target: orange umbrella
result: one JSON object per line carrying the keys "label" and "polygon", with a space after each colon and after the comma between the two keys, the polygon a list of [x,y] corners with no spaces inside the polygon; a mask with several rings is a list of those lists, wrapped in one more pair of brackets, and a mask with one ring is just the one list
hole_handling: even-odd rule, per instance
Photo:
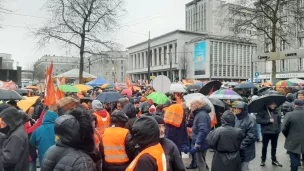
{"label": "orange umbrella", "polygon": [[27,89],[37,90],[39,89],[35,86],[28,86],[24,88]]}
{"label": "orange umbrella", "polygon": [[133,86],[133,90],[136,91],[136,90],[140,91],[141,89],[141,88],[137,86]]}
{"label": "orange umbrella", "polygon": [[25,112],[33,105],[36,103],[37,99],[41,98],[39,96],[35,96],[33,97],[26,97],[26,99],[24,100],[19,101],[17,104],[17,106]]}

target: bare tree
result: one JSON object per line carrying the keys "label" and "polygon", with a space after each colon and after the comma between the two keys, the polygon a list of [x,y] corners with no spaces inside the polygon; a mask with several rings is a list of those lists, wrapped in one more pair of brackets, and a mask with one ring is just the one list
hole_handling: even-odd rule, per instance
{"label": "bare tree", "polygon": [[124,0],[47,0],[46,7],[50,13],[52,19],[43,27],[35,31],[35,35],[37,36],[39,45],[44,45],[48,43],[52,40],[60,41],[68,45],[70,45],[78,49],[80,57],[79,78],[79,82],[82,83],[84,64],[84,54],[102,54],[106,51],[115,49],[117,44],[111,40],[111,33],[115,30],[119,16],[123,11],[122,7],[124,3]]}
{"label": "bare tree", "polygon": [[37,80],[39,82],[45,79],[46,77],[46,68],[45,68],[41,66],[35,66],[34,64],[34,73],[33,78],[34,80],[32,81]]}
{"label": "bare tree", "polygon": [[[304,12],[302,7],[304,5],[302,1],[298,0],[240,0],[234,4],[225,4],[223,7],[228,11],[229,15],[226,15],[228,13],[222,13],[227,16],[226,22],[229,26],[229,28],[233,28],[234,35],[242,36],[250,34],[252,36],[253,36],[265,46],[263,48],[264,52],[276,52],[282,50],[288,47],[298,48],[296,42],[298,42],[297,35],[300,28],[304,28],[303,25]],[[271,77],[274,82],[276,79],[276,61],[272,61],[272,73]]]}
{"label": "bare tree", "polygon": [[[187,77],[188,68],[187,70],[188,67],[188,62],[186,52],[179,58],[179,68],[180,68],[182,73],[182,77],[181,80],[184,79],[188,78]],[[175,78],[174,79],[175,81]]]}

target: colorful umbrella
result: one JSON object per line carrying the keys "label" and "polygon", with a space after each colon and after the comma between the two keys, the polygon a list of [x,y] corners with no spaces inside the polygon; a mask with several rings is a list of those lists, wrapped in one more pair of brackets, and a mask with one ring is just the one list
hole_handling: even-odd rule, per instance
{"label": "colorful umbrella", "polygon": [[28,97],[24,99],[26,100],[22,100],[17,103],[17,106],[25,112],[32,106],[36,103],[37,99],[39,99],[39,96],[35,96],[33,97]]}
{"label": "colorful umbrella", "polygon": [[60,85],[59,88],[61,91],[66,92],[79,92],[81,91],[73,86],[69,85],[65,84],[67,85]]}
{"label": "colorful umbrella", "polygon": [[112,84],[105,84],[100,87],[103,89],[113,89],[114,87],[114,85]]}
{"label": "colorful umbrella", "polygon": [[122,90],[121,94],[124,95],[128,96],[126,97],[131,97],[132,95],[132,90],[128,89],[123,89],[125,90]]}
{"label": "colorful umbrella", "polygon": [[278,81],[280,82],[276,83],[276,86],[281,87],[293,86],[298,85],[296,83],[292,83],[292,82],[285,80],[281,80],[283,81]]}
{"label": "colorful umbrella", "polygon": [[165,94],[158,92],[155,92],[151,93],[148,97],[147,95],[147,99],[149,99],[154,100],[152,101],[156,104],[165,104],[169,99]]}
{"label": "colorful umbrella", "polygon": [[76,84],[78,85],[74,85],[74,87],[83,92],[85,92],[91,89],[90,88],[90,87],[87,86],[82,84]]}
{"label": "colorful umbrella", "polygon": [[224,89],[216,91],[209,96],[210,98],[225,99],[232,99],[236,100],[238,99],[242,99],[242,97],[237,93],[231,90]]}
{"label": "colorful umbrella", "polygon": [[289,81],[293,83],[300,84],[298,85],[303,85],[304,84],[304,80],[296,78],[292,78],[294,79],[290,79],[286,80]]}
{"label": "colorful umbrella", "polygon": [[182,93],[186,92],[186,91],[183,86],[182,84],[178,83],[173,83],[175,84],[171,84],[169,92],[182,92]]}

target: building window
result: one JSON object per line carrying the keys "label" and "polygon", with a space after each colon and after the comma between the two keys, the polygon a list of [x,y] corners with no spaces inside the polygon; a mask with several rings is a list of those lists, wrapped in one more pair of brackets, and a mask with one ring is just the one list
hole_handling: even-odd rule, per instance
{"label": "building window", "polygon": [[121,66],[121,70],[123,70],[123,68],[125,67]]}
{"label": "building window", "polygon": [[125,61],[121,60],[121,64],[124,64],[124,62]]}
{"label": "building window", "polygon": [[121,72],[121,77],[124,77],[124,72]]}

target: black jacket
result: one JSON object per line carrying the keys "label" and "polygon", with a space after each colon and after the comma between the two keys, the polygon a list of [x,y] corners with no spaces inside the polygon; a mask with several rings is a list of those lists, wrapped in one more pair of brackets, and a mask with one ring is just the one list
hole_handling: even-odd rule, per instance
{"label": "black jacket", "polygon": [[246,110],[241,113],[241,114],[236,115],[237,117],[235,127],[237,128],[241,128],[245,134],[245,137],[242,142],[240,148],[240,153],[242,161],[243,162],[248,162],[254,159],[255,157],[255,143],[257,136],[256,126],[256,122],[254,118],[252,116],[248,115],[247,108]]}
{"label": "black jacket", "polygon": [[28,136],[26,133],[23,125],[24,123],[23,117],[24,115],[16,109],[11,107],[2,111],[0,115],[0,118],[8,125],[9,129],[3,142],[1,158],[1,162],[3,163],[3,167],[5,171],[28,171],[29,169],[29,147]]}
{"label": "black jacket", "polygon": [[170,140],[166,138],[162,138],[160,141],[160,143],[162,146],[166,156],[167,166],[167,171],[186,171],[186,170],[183,163],[181,156],[179,152],[179,150],[175,144]]}
{"label": "black jacket", "polygon": [[[262,134],[279,134],[281,131],[281,107],[277,108],[273,111],[272,111],[269,109],[268,108],[269,112],[268,114],[268,112],[266,108],[262,111],[257,113],[256,118],[256,122],[259,124],[261,124],[261,130]],[[274,122],[275,123],[271,123],[269,113],[273,116]]]}
{"label": "black jacket", "polygon": [[138,153],[137,149],[135,148],[136,144],[133,141],[132,137],[130,133],[128,133],[126,138],[125,143],[126,152],[128,156],[129,160],[129,162],[122,164],[114,164],[106,163],[104,157],[104,150],[103,143],[100,143],[99,147],[100,153],[102,157],[103,165],[103,170],[110,171],[125,171],[128,166],[133,159],[135,158]]}
{"label": "black jacket", "polygon": [[215,129],[214,131],[210,132],[207,138],[208,145],[215,150],[214,156],[213,157],[211,171],[241,171],[241,161],[240,152],[239,154],[240,147],[244,137],[244,133],[243,132],[240,128],[236,128],[234,127],[235,123],[235,118],[233,114],[229,111],[227,111],[223,116],[223,126]]}
{"label": "black jacket", "polygon": [[285,146],[284,146],[287,151],[298,154],[303,154],[304,152],[304,133],[303,135],[304,129],[304,125],[303,127],[304,119],[304,109],[300,107],[298,107],[292,112],[287,113],[284,119],[282,132],[286,138],[285,142]]}

